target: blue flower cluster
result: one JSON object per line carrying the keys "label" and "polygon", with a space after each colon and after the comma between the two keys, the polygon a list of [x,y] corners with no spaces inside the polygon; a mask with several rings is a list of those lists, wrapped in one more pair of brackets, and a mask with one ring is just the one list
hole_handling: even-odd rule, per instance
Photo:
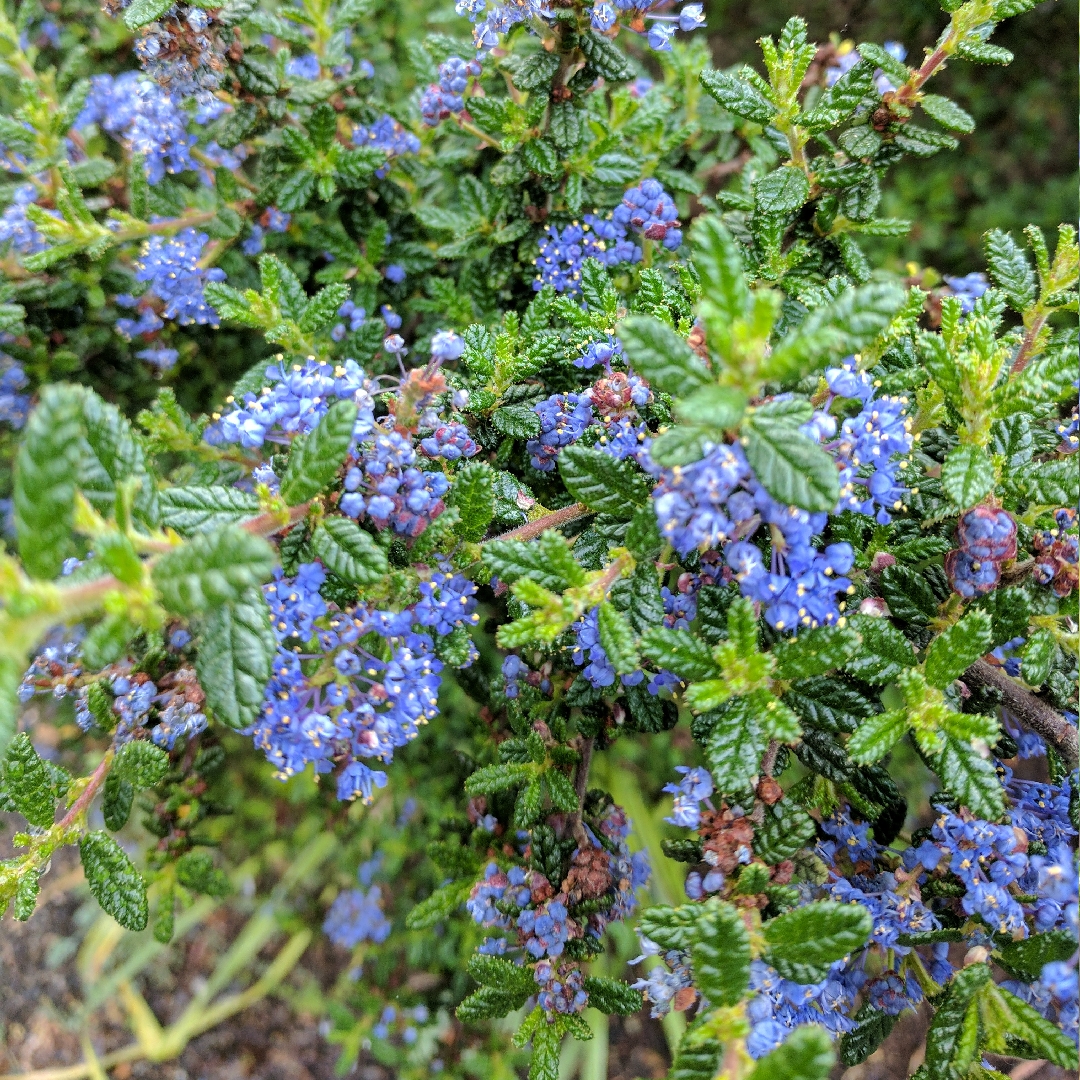
{"label": "blue flower cluster", "polygon": [[420,151],[421,145],[419,138],[407,130],[391,116],[384,115],[370,125],[358,125],[353,129],[352,142],[357,146],[374,148],[386,153],[388,159],[386,165],[380,166],[375,172],[375,176],[380,179],[384,178],[388,173],[394,158],[406,154],[415,154]]}
{"label": "blue flower cluster", "polygon": [[49,246],[44,237],[27,215],[27,207],[36,202],[37,191],[33,184],[24,184],[16,187],[11,194],[12,200],[0,216],[0,245],[9,244],[16,251],[23,255],[33,254],[44,250]]}
{"label": "blue flower cluster", "polygon": [[[28,384],[27,376],[21,366],[12,362],[0,376],[0,423],[6,423],[17,431],[23,427],[29,414],[31,406],[31,395],[20,393]],[[0,359],[9,359],[0,354]]]}
{"label": "blue flower cluster", "polygon": [[381,909],[381,888],[374,884],[366,893],[363,889],[351,889],[342,891],[335,899],[323,923],[323,930],[334,943],[352,949],[365,940],[380,945],[389,935],[392,927]]}
{"label": "blue flower cluster", "polygon": [[[213,14],[203,8],[178,2],[165,11],[160,20],[143,28],[134,49],[145,71],[177,102],[193,97],[204,114],[212,118],[224,111],[225,105],[213,94],[220,86],[227,67],[224,44],[217,32],[217,23]],[[128,6],[121,0],[120,7]]]}
{"label": "blue flower cluster", "polygon": [[960,595],[968,598],[984,594],[995,588],[1000,578],[1001,564],[1017,555],[1017,527],[1013,516],[1004,509],[980,505],[970,510],[961,517],[957,532],[958,548],[948,553],[944,564],[951,584]]}
{"label": "blue flower cluster", "polygon": [[682,237],[678,213],[673,201],[658,181],[650,178],[631,188],[624,194],[623,201],[613,214],[613,220],[628,226],[648,239],[660,242],[667,250],[675,250],[681,245]]}
{"label": "blue flower cluster", "polygon": [[164,303],[163,317],[175,320],[181,325],[193,324],[218,326],[218,315],[205,299],[204,290],[206,283],[223,281],[226,273],[218,268],[204,268],[199,263],[202,250],[210,237],[192,228],[185,228],[171,238],[154,236],[147,240],[139,257],[135,262],[136,279],[148,284],[148,290]]}
{"label": "blue flower cluster", "polygon": [[395,431],[377,434],[373,443],[365,445],[355,463],[348,468],[344,482],[344,491],[339,504],[342,511],[351,517],[359,519],[366,516],[380,529],[392,524],[395,531],[409,537],[416,537],[446,508],[441,497],[449,490],[450,482],[444,472],[424,471],[416,466],[417,454],[408,438]]}
{"label": "blue flower cluster", "polygon": [[[599,688],[611,686],[615,681],[616,673],[600,640],[598,620],[598,608],[593,608],[571,626],[575,639],[575,643],[571,650],[571,657],[575,665],[584,667],[581,675],[593,686]],[[645,673],[640,669],[632,673],[619,676],[623,686],[637,685],[643,681]]]}
{"label": "blue flower cluster", "polygon": [[540,435],[525,442],[533,467],[544,472],[553,472],[559,450],[575,442],[592,422],[593,414],[590,399],[585,395],[567,393],[553,395],[536,405],[533,411],[539,416],[541,424]]}
{"label": "blue flower cluster", "polygon": [[[906,412],[907,398],[891,396],[875,398],[873,385],[866,373],[857,371],[854,358],[849,358],[841,367],[828,369],[824,375],[831,395],[863,401],[863,407],[857,416],[844,420],[838,442],[825,445],[833,451],[840,465],[841,499],[838,509],[849,509],[868,516],[874,515],[879,524],[887,524],[892,520],[890,511],[902,509],[907,490],[897,476],[907,465],[896,456],[908,454],[912,448],[911,421]],[[832,433],[828,427],[836,423],[823,412],[810,421],[819,437],[828,438]]]}
{"label": "blue flower cluster", "polygon": [[77,130],[94,124],[124,144],[131,154],[143,154],[147,179],[155,185],[167,174],[174,174],[196,167],[189,152],[196,139],[187,132],[188,115],[177,106],[169,95],[141,72],[128,71],[115,76],[106,74],[92,76],[88,97],[74,125]]}
{"label": "blue flower cluster", "polygon": [[603,217],[595,214],[586,214],[580,222],[575,221],[560,229],[554,225],[548,225],[539,243],[539,253],[533,264],[537,267],[537,275],[533,283],[534,290],[539,291],[546,285],[550,285],[558,292],[581,293],[581,264],[585,258],[594,258],[610,269],[622,263],[637,263],[643,258],[641,249],[628,235],[628,222],[616,217],[616,210]]}
{"label": "blue flower cluster", "polygon": [[579,968],[569,964],[557,965],[546,959],[538,962],[534,968],[534,977],[540,989],[537,997],[538,1003],[547,1013],[573,1014],[583,1012],[589,998],[584,988],[584,976]]}
{"label": "blue flower cluster", "polygon": [[[271,608],[272,625],[279,647],[264,700],[263,715],[248,731],[285,779],[313,763],[316,773],[336,772],[338,798],[371,800],[374,788],[386,785],[386,773],[368,767],[367,759],[391,760],[394,750],[416,736],[418,727],[436,716],[442,662],[434,656],[434,639],[416,627],[430,626],[439,636],[474,622],[475,586],[459,577],[436,576],[415,608],[394,612],[359,605],[343,612],[326,603],[319,591],[327,576],[320,563],[302,564],[294,578],[286,578],[279,569],[264,591]],[[308,674],[303,661],[319,659],[318,673]]]}
{"label": "blue flower cluster", "polygon": [[347,399],[355,402],[359,410],[353,437],[361,440],[375,429],[373,394],[379,392],[354,360],[348,359],[336,366],[313,358],[302,364],[286,365],[281,362],[267,366],[266,375],[271,384],[259,395],[247,393],[239,404],[230,400],[235,407],[226,413],[214,415],[214,423],[206,430],[205,439],[212,444],[237,443],[248,448],[261,447],[265,442],[286,443],[294,436],[311,430],[334,401]]}
{"label": "blue flower cluster", "polygon": [[433,434],[421,440],[420,446],[424,453],[430,457],[441,457],[449,461],[453,461],[474,456],[479,450],[477,443],[472,438],[468,428],[460,423],[441,424],[435,429]]}
{"label": "blue flower cluster", "polygon": [[944,280],[954,294],[960,301],[963,313],[970,314],[974,309],[975,303],[987,290],[991,286],[987,277],[983,272],[973,272],[961,277],[955,277],[945,276]]}
{"label": "blue flower cluster", "polygon": [[459,113],[465,108],[463,96],[468,86],[469,77],[478,78],[482,73],[481,64],[476,60],[465,60],[453,55],[438,67],[439,82],[428,87],[421,99],[420,110],[424,123],[431,127],[455,113]]}
{"label": "blue flower cluster", "polygon": [[[726,543],[722,553],[730,573],[739,583],[742,594],[764,605],[767,622],[780,631],[840,623],[846,602],[842,598],[854,590],[845,575],[855,560],[849,543],[832,544],[820,552],[812,545],[812,537],[823,530],[828,516],[778,504],[756,480],[739,446],[719,445],[699,461],[688,466],[664,470],[653,493],[653,504],[661,533],[681,555],[697,549],[706,553]],[[761,550],[748,539],[763,523],[769,527],[771,539],[770,565],[766,568]]]}

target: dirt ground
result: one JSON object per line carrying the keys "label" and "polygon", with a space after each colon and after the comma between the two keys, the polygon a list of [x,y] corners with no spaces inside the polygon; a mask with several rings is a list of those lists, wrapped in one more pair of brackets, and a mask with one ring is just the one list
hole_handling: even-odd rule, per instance
{"label": "dirt ground", "polygon": [[[83,1059],[79,1036],[69,1019],[79,1003],[82,986],[76,963],[76,950],[87,929],[86,913],[97,914],[79,889],[56,890],[78,865],[75,851],[58,855],[50,874],[44,878],[42,900],[32,920],[22,925],[7,918],[0,929],[0,1074],[21,1074],[37,1069],[75,1064]],[[338,1050],[321,1036],[318,1018],[296,1013],[280,999],[265,999],[192,1041],[176,1061],[160,1064],[141,1062],[116,1066],[108,1074],[116,1080],[335,1080]],[[163,1025],[175,1019],[213,968],[215,958],[234,937],[243,921],[225,906],[153,965],[139,982],[149,1005]],[[661,1026],[644,1014],[624,1019],[612,1017],[608,1080],[661,1080],[670,1064]],[[900,1080],[922,1061],[926,1016],[908,1013],[897,1026],[888,1044],[863,1065],[834,1071],[834,1080]],[[96,1053],[107,1053],[133,1041],[118,1003],[112,1000],[96,1013],[92,1036]],[[303,959],[304,972],[327,984],[337,977],[344,959],[323,942],[315,942]],[[996,1059],[993,1064],[1013,1080],[1067,1080],[1072,1075],[1047,1064]],[[364,1054],[347,1075],[362,1080],[393,1080],[392,1072]]]}

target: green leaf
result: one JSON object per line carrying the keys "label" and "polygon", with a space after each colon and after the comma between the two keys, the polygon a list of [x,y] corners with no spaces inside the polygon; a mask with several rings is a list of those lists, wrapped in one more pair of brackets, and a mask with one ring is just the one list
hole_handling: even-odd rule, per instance
{"label": "green leaf", "polygon": [[777,112],[776,107],[755,88],[743,80],[733,75],[707,68],[701,72],[699,79],[705,90],[721,105],[730,112],[759,124],[769,124]]}
{"label": "green leaf", "polygon": [[704,215],[697,218],[689,232],[694,264],[702,281],[704,297],[720,312],[729,323],[743,316],[747,309],[750,298],[740,246],[717,215]]}
{"label": "green leaf", "polygon": [[694,391],[714,381],[700,359],[674,330],[651,316],[636,315],[628,318],[618,328],[618,335],[623,344],[628,363],[655,388],[680,398],[687,397]]}
{"label": "green leaf", "polygon": [[830,965],[862,947],[868,939],[873,929],[873,920],[868,910],[862,906],[828,901],[819,901],[787,912],[764,924],[763,934],[768,946],[767,961],[784,977],[800,983],[815,983],[825,978]]}
{"label": "green leaf", "polygon": [[0,770],[0,782],[9,800],[31,825],[46,829],[53,824],[55,812],[55,801],[52,782],[46,765],[35,751],[27,733],[23,731],[13,739],[7,749]]}
{"label": "green leaf", "polygon": [[685,1032],[679,1045],[675,1061],[670,1072],[671,1080],[713,1080],[719,1070],[722,1047],[715,1039],[699,1031],[699,1024],[696,1020]]}
{"label": "green leaf", "polygon": [[550,1024],[543,1020],[532,1032],[532,1052],[528,1076],[528,1080],[559,1080],[559,1068],[562,1028],[560,1024]]}
{"label": "green leaf", "polygon": [[873,43],[862,43],[856,48],[861,59],[869,62],[880,68],[894,85],[901,86],[908,81],[909,70],[905,64],[893,56],[882,47]]}
{"label": "green leaf", "polygon": [[847,743],[848,754],[857,764],[871,764],[879,760],[895,746],[907,731],[909,725],[906,712],[902,710],[895,710],[873,715],[863,721]]}
{"label": "green leaf", "polygon": [[1047,628],[1039,628],[1031,633],[1023,650],[1021,661],[1021,674],[1025,682],[1035,686],[1042,686],[1050,675],[1057,652],[1056,640],[1052,631]]}
{"label": "green leaf", "polygon": [[488,464],[481,462],[470,462],[459,469],[454,478],[453,485],[447,497],[448,505],[456,507],[460,513],[459,523],[455,531],[464,539],[478,542],[485,534],[495,514],[494,470]]}
{"label": "green leaf", "polygon": [[589,997],[589,1005],[604,1013],[631,1016],[640,1011],[644,1004],[642,993],[624,982],[604,977],[586,976],[584,980],[584,988]]}
{"label": "green leaf", "polygon": [[828,453],[791,424],[773,421],[752,411],[744,421],[743,429],[748,439],[744,446],[745,455],[757,478],[773,498],[785,505],[791,505],[813,512],[829,512],[836,508],[840,493],[837,467]]}
{"label": "green leaf", "polygon": [[565,537],[556,530],[546,530],[534,541],[511,541],[491,540],[484,544],[482,558],[486,566],[505,583],[512,584],[522,578],[528,578],[544,588],[559,591],[585,584],[586,572],[576,561]]}
{"label": "green leaf", "polygon": [[[654,438],[650,448],[650,456],[654,462],[665,467],[682,466],[700,460],[719,440],[720,434],[716,429],[690,426],[685,424],[678,424],[667,429]],[[708,393],[711,388],[707,387],[700,392]],[[695,400],[696,394],[685,400]]]}
{"label": "green leaf", "polygon": [[775,672],[777,678],[792,680],[822,675],[831,670],[840,667],[856,653],[862,641],[856,630],[849,626],[823,626],[812,629],[805,629],[796,637],[777,642],[773,650],[777,665]]}
{"label": "green leaf", "polygon": [[1046,1019],[1031,1006],[1003,988],[995,986],[993,992],[1001,997],[1012,1017],[1011,1034],[1022,1039],[1041,1057],[1064,1069],[1074,1072],[1079,1068],[1077,1043],[1056,1024]]}
{"label": "green leaf", "polygon": [[139,631],[139,627],[123,612],[108,614],[92,628],[83,640],[81,648],[84,662],[91,670],[100,669],[117,662],[122,658],[130,643]]}
{"label": "green leaf", "polygon": [[1003,792],[992,762],[981,756],[979,752],[966,741],[948,733],[942,735],[944,748],[933,763],[933,767],[940,777],[946,789],[952,794],[977,817],[990,821],[997,821],[1005,811]]}
{"label": "green leaf", "polygon": [[162,556],[153,568],[153,580],[167,609],[178,614],[187,615],[207,610],[236,599],[250,586],[258,585],[270,578],[276,560],[274,551],[266,541],[247,532],[237,525],[228,525],[213,532],[199,533],[183,545]]}
{"label": "green leaf", "polygon": [[237,730],[249,726],[260,713],[276,650],[276,640],[270,627],[270,612],[260,589],[250,588],[239,595],[235,602],[222,605],[212,612],[203,625],[196,665],[196,670],[208,704],[217,719]]}
{"label": "green leaf", "polygon": [[790,799],[783,799],[779,802],[765,808],[762,824],[755,828],[753,847],[755,855],[765,863],[773,865],[791,857],[814,839],[816,832],[816,823],[810,815]]}
{"label": "green leaf", "polygon": [[640,669],[640,662],[637,651],[634,632],[625,615],[607,600],[598,607],[598,623],[600,642],[617,674],[628,675]]}
{"label": "green leaf", "polygon": [[325,328],[336,320],[338,310],[345,301],[349,299],[350,289],[344,284],[331,284],[320,290],[308,303],[298,321],[299,329],[305,333],[316,332]]}
{"label": "green leaf", "polygon": [[989,613],[992,618],[991,648],[1011,641],[1014,637],[1026,637],[1032,611],[1031,598],[1025,589],[1018,587],[997,588],[977,601],[978,606]]}
{"label": "green leaf", "polygon": [[547,785],[552,804],[559,810],[565,813],[575,813],[579,808],[579,801],[572,782],[565,774],[556,769],[548,769],[544,774],[544,779]]}
{"label": "green leaf", "polygon": [[769,740],[749,699],[745,697],[737,697],[716,712],[716,719],[706,746],[706,758],[718,792],[722,794],[740,794],[751,789],[760,769],[760,762]]}
{"label": "green leaf", "polygon": [[581,49],[589,61],[589,65],[604,79],[611,82],[624,82],[634,77],[634,72],[623,53],[615,43],[605,36],[590,31],[580,36],[579,41]]}
{"label": "green leaf", "polygon": [[466,781],[465,786],[466,793],[472,796],[493,794],[514,787],[519,787],[525,783],[534,775],[535,769],[530,765],[508,764],[493,764],[481,768],[472,773]]}
{"label": "green leaf", "polygon": [[443,921],[453,913],[470,895],[474,882],[468,879],[449,883],[437,889],[428,897],[413,908],[406,918],[406,926],[411,930],[428,929]]}
{"label": "green leaf", "polygon": [[977,63],[1005,66],[1011,63],[1014,58],[1014,54],[1006,48],[994,45],[969,36],[961,39],[957,49],[957,55]]}
{"label": "green leaf", "polygon": [[170,0],[135,0],[123,11],[123,20],[128,29],[135,30],[160,18],[168,9],[171,5]]}
{"label": "green leaf", "polygon": [[[716,385],[707,385],[694,392],[691,396],[678,400],[675,404],[676,412],[681,420],[719,431],[735,428],[743,418],[747,404],[745,395],[733,389]],[[676,428],[668,432],[664,437],[684,429]]]}
{"label": "green leaf", "polygon": [[745,996],[749,985],[751,953],[749,934],[737,909],[730,904],[713,900],[707,902],[695,921],[691,954],[695,983],[714,1007],[734,1006]]}
{"label": "green leaf", "polygon": [[809,181],[803,169],[792,166],[782,166],[759,179],[754,185],[755,208],[758,213],[774,215],[792,214],[801,209],[809,196]]}
{"label": "green leaf", "polygon": [[639,923],[642,934],[665,950],[689,951],[695,938],[696,921],[703,909],[692,905],[673,907],[665,905],[653,905],[643,909],[639,918]]}
{"label": "green leaf", "polygon": [[148,906],[145,881],[117,842],[105,831],[94,831],[83,836],[79,841],[80,854],[86,880],[92,893],[102,908],[127,930],[140,931],[146,928],[148,921]]}
{"label": "green leaf", "polygon": [[856,1028],[844,1034],[841,1040],[840,1059],[843,1064],[850,1067],[860,1064],[872,1055],[892,1031],[897,1018],[881,1011],[867,1004],[860,1009],[855,1018],[859,1022]]}
{"label": "green leaf", "polygon": [[782,1045],[757,1061],[747,1080],[827,1080],[835,1061],[831,1037],[822,1027],[815,1025],[805,1025],[797,1028]]}
{"label": "green leaf", "polygon": [[82,428],[82,408],[85,392],[82,388],[61,383],[44,386],[39,403],[29,417],[16,458],[13,500],[15,523],[20,555],[27,571],[35,578],[53,578],[58,574],[63,560],[70,551],[77,474]]}
{"label": "green leaf", "polygon": [[644,503],[648,497],[651,485],[629,460],[618,460],[603,451],[579,445],[573,445],[561,450],[558,459],[560,475],[567,489],[574,498],[596,512],[605,513],[624,519],[630,517],[636,507]]}
{"label": "green leaf", "polygon": [[526,439],[538,436],[541,430],[541,422],[538,414],[530,407],[522,405],[511,405],[498,408],[492,415],[492,422],[497,430],[513,438]]}
{"label": "green leaf", "polygon": [[998,947],[999,962],[1009,974],[1024,981],[1031,982],[1039,978],[1045,964],[1056,961],[1067,961],[1077,950],[1076,940],[1065,930],[1053,930],[1048,932],[1036,934],[1022,940],[1010,941]]}
{"label": "green leaf", "polygon": [[1006,469],[1018,468],[1031,460],[1034,450],[1034,442],[1030,417],[1025,414],[1019,413],[995,420],[991,428],[989,449],[991,453],[1005,458]]}
{"label": "green leaf", "polygon": [[37,898],[40,891],[40,870],[32,867],[23,871],[19,879],[13,907],[13,913],[16,920],[21,921],[27,921],[32,915],[36,907]]}
{"label": "green leaf", "polygon": [[955,102],[948,98],[934,94],[924,94],[921,99],[921,103],[926,113],[945,127],[966,134],[972,132],[975,127],[975,119]]}
{"label": "green leaf", "polygon": [[841,293],[838,298],[811,311],[801,323],[775,346],[771,354],[762,362],[761,374],[764,379],[783,381],[810,370],[819,370],[833,360],[859,351],[871,343],[888,325],[906,303],[907,291],[895,284],[874,282]]}
{"label": "green leaf", "polygon": [[981,447],[964,444],[950,451],[941,469],[941,483],[955,505],[963,509],[974,506],[993,490],[995,475],[993,465],[989,457]]}
{"label": "green leaf", "polygon": [[124,779],[114,770],[109,773],[103,787],[102,812],[106,827],[112,831],[117,831],[124,827],[129,817],[134,798],[135,790],[131,783]]}
{"label": "green leaf", "polygon": [[483,1020],[503,1017],[520,1008],[530,995],[528,991],[505,990],[492,986],[483,986],[466,997],[457,1008],[456,1013],[458,1019],[464,1023],[473,1023]]}
{"label": "green leaf", "polygon": [[214,867],[212,855],[203,849],[185,852],[176,863],[176,874],[179,884],[191,891],[217,897],[224,897],[231,893],[232,887],[227,875],[222,871]]}
{"label": "green leaf", "polygon": [[984,964],[973,964],[958,971],[948,985],[945,999],[938,1007],[927,1034],[925,1063],[928,1074],[934,1080],[959,1080],[967,1075],[974,1058],[976,1049],[966,1036],[969,1025],[968,1014],[975,1014],[977,993],[990,979],[989,968]]}
{"label": "green leaf", "polygon": [[120,779],[129,782],[136,791],[152,787],[163,779],[169,768],[169,755],[163,750],[148,740],[130,741],[120,748],[113,763],[113,770]]}
{"label": "green leaf", "polygon": [[351,445],[357,414],[356,403],[346,400],[339,400],[332,405],[305,439],[294,442],[285,474],[281,482],[281,495],[290,506],[306,502],[318,495],[333,479],[348,453]]}
{"label": "green leaf", "polygon": [[990,650],[992,639],[992,618],[987,612],[976,609],[968,612],[964,617],[937,636],[930,644],[925,663],[925,672],[927,680],[933,687],[946,688],[973,663]]}
{"label": "green leaf", "polygon": [[642,652],[660,667],[667,668],[686,681],[693,682],[715,677],[719,671],[709,647],[699,638],[687,631],[670,629],[658,624],[643,635],[641,643]]}
{"label": "green leaf", "polygon": [[911,567],[895,564],[887,567],[882,575],[881,590],[893,617],[902,622],[921,627],[937,614],[938,601],[925,574]]}
{"label": "green leaf", "polygon": [[319,524],[312,536],[312,551],[320,558],[327,569],[346,581],[359,585],[371,585],[383,578],[389,572],[386,554],[377,544],[372,536],[361,528],[350,518],[334,515],[326,518]]}
{"label": "green leaf", "polygon": [[536,984],[528,967],[522,967],[503,957],[474,953],[468,961],[467,970],[470,976],[483,985],[496,987],[505,991],[527,991],[526,996],[535,992]]}
{"label": "green leaf", "polygon": [[1077,467],[1075,458],[1038,462],[1031,462],[1006,477],[1009,487],[1020,492],[1032,503],[1042,506],[1073,506],[1080,502],[1080,471]]}

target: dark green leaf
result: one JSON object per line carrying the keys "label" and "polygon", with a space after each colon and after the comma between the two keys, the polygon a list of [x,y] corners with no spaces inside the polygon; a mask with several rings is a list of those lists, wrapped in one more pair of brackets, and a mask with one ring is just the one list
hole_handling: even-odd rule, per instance
{"label": "dark green leaf", "polygon": [[684,680],[691,682],[716,677],[718,669],[708,646],[696,636],[687,631],[667,628],[657,624],[643,635],[641,643],[642,652],[658,666],[672,671]]}
{"label": "dark green leaf", "polygon": [[113,763],[113,771],[120,779],[128,782],[136,790],[153,787],[163,779],[169,768],[169,756],[165,751],[151,742],[143,740],[129,742],[120,748]]}
{"label": "dark green leaf", "polygon": [[297,505],[313,498],[323,490],[333,479],[348,453],[352,440],[357,414],[356,403],[346,400],[339,400],[330,406],[317,425],[301,443],[298,439],[293,445],[285,474],[281,482],[281,495],[289,505]]}
{"label": "dark green leaf", "polygon": [[1003,792],[992,761],[985,758],[966,741],[949,734],[943,734],[945,746],[934,762],[934,768],[940,777],[945,788],[976,816],[991,821],[996,821],[1003,815],[1005,807]]}
{"label": "dark green leaf", "polygon": [[1034,686],[1040,686],[1048,679],[1057,651],[1056,639],[1052,631],[1046,627],[1037,629],[1031,633],[1023,650],[1021,662],[1021,674],[1026,682]]}
{"label": "dark green leaf", "polygon": [[629,362],[635,371],[642,376],[655,388],[678,397],[687,397],[694,391],[713,381],[701,360],[690,348],[688,344],[669,327],[652,317],[639,315],[628,318],[618,327],[618,335],[623,344]]}
{"label": "dark green leaf", "polygon": [[696,219],[690,233],[694,264],[702,280],[704,297],[730,322],[744,315],[750,299],[740,247],[717,215],[704,215]]}
{"label": "dark green leaf", "polygon": [[153,569],[153,580],[167,609],[178,614],[191,614],[207,610],[236,599],[250,586],[258,585],[270,578],[275,562],[274,551],[266,542],[236,525],[228,525],[213,532],[200,533],[180,547],[162,556]]}
{"label": "dark green leaf", "polygon": [[530,407],[522,405],[511,405],[498,408],[492,416],[492,422],[495,427],[504,434],[514,438],[523,439],[533,438],[540,434],[541,428],[541,422],[537,413]]}
{"label": "dark green leaf", "polygon": [[55,811],[55,800],[51,778],[45,764],[35,751],[27,733],[23,731],[13,739],[7,749],[0,770],[0,779],[7,798],[31,825],[46,828],[53,824]]}
{"label": "dark green leaf", "polygon": [[749,985],[751,952],[749,935],[737,909],[730,904],[713,900],[708,902],[695,921],[691,953],[695,983],[714,1007],[734,1006],[744,997]]}
{"label": "dark green leaf", "polygon": [[140,931],[146,928],[148,921],[148,906],[145,881],[116,841],[105,831],[95,831],[84,835],[79,842],[81,860],[89,888],[101,907],[127,930]]}
{"label": "dark green leaf", "polygon": [[975,123],[973,117],[951,99],[936,94],[923,94],[920,102],[927,114],[947,128],[966,134],[974,131]]}
{"label": "dark green leaf", "polygon": [[700,81],[705,90],[728,111],[759,124],[768,124],[776,114],[776,107],[755,88],[743,80],[733,75],[707,68],[699,76]]}
{"label": "dark green leaf", "polygon": [[325,518],[316,529],[312,536],[312,551],[320,558],[327,569],[346,581],[360,585],[370,585],[380,580],[388,571],[387,555],[376,543],[372,536],[363,530],[350,518],[335,515]]}
{"label": "dark green leaf", "polygon": [[799,679],[822,675],[831,670],[840,667],[856,653],[861,643],[860,636],[853,627],[823,626],[818,628],[802,630],[798,636],[778,642],[772,651],[777,662],[776,676],[783,679]]}
{"label": "dark green leaf", "polygon": [[977,1008],[975,1001],[976,994],[990,980],[989,968],[984,964],[973,964],[958,971],[948,986],[945,999],[938,1007],[926,1037],[926,1065],[928,1076],[936,1080],[957,1080],[966,1076],[975,1056],[976,1047],[965,1038],[965,1028],[969,1027],[968,1012]]}
{"label": "dark green leaf", "polygon": [[170,0],[134,0],[123,12],[123,20],[128,29],[135,30],[160,18],[168,9],[171,5]]}
{"label": "dark green leaf", "polygon": [[125,825],[129,817],[134,798],[135,790],[131,783],[124,779],[114,770],[107,776],[103,789],[102,811],[105,825],[110,830],[117,831]]}
{"label": "dark green leaf", "polygon": [[1012,976],[1031,983],[1039,978],[1045,964],[1057,961],[1067,961],[1077,950],[1076,940],[1066,930],[1053,930],[1048,932],[1035,934],[1025,939],[1007,942],[999,947],[1000,963]]}
{"label": "dark green leaf", "polygon": [[200,683],[215,717],[235,730],[251,725],[260,712],[276,649],[276,641],[270,626],[270,614],[260,589],[250,588],[238,596],[235,602],[223,605],[211,613],[204,623],[196,665]]}
{"label": "dark green leaf", "polygon": [[82,388],[60,383],[44,386],[39,403],[28,419],[16,459],[13,501],[19,551],[28,572],[36,578],[53,578],[58,574],[63,560],[70,550],[77,474],[82,430],[82,409],[85,393]]}
{"label": "dark green leaf", "polygon": [[799,168],[791,166],[782,166],[759,179],[754,186],[755,207],[757,212],[772,215],[792,214],[801,209],[809,194],[809,182],[805,172]]}
{"label": "dark green leaf", "polygon": [[977,505],[994,487],[994,470],[991,460],[981,447],[965,445],[956,447],[950,452],[941,469],[941,483],[955,505],[963,509]]}
{"label": "dark green leaf", "polygon": [[586,976],[584,982],[585,990],[589,997],[589,1005],[607,1014],[630,1016],[640,1011],[643,1005],[643,999],[640,991],[634,989],[624,982],[604,977]]}
{"label": "dark green leaf", "polygon": [[835,1058],[830,1035],[819,1025],[806,1025],[797,1028],[781,1046],[757,1061],[747,1080],[828,1080]]}
{"label": "dark green leaf", "polygon": [[860,948],[867,940],[873,928],[873,920],[868,910],[858,905],[819,901],[787,912],[767,922],[762,930],[769,948],[767,960],[784,977],[800,983],[815,983],[824,978],[830,965]]}
{"label": "dark green leaf", "polygon": [[635,508],[646,501],[651,486],[646,478],[627,460],[619,461],[603,451],[579,445],[573,445],[562,450],[558,459],[560,476],[571,495],[592,510],[625,519],[631,516]]}
{"label": "dark green leaf", "polygon": [[925,674],[930,685],[944,688],[960,677],[964,670],[990,650],[992,637],[992,619],[987,612],[975,609],[968,612],[962,619],[945,630],[931,642],[925,662]]}
{"label": "dark green leaf", "polygon": [[836,465],[827,452],[791,424],[772,421],[751,411],[743,423],[748,442],[744,446],[746,457],[758,480],[778,502],[814,512],[827,512],[834,509],[839,499],[839,483]]}
{"label": "dark green leaf", "polygon": [[749,699],[745,697],[736,697],[715,713],[716,719],[706,746],[706,757],[718,792],[725,794],[740,794],[752,788],[754,780],[759,773],[761,758],[768,744],[768,738]]}

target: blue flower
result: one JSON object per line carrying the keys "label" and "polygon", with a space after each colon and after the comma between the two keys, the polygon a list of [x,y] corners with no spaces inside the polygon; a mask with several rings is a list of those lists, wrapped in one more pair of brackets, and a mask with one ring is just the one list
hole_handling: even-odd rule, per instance
{"label": "blue flower", "polygon": [[376,944],[382,943],[390,935],[391,925],[380,908],[381,892],[379,886],[372,886],[366,894],[362,889],[345,890],[336,897],[323,923],[324,932],[336,944],[351,948],[368,939]]}
{"label": "blue flower", "polygon": [[555,468],[555,461],[560,449],[576,441],[593,420],[592,408],[588,398],[583,395],[570,393],[553,395],[534,407],[534,411],[541,419],[541,435],[527,441],[526,446],[532,465],[540,471],[549,472]]}
{"label": "blue flower", "polygon": [[218,315],[205,299],[203,292],[206,283],[225,280],[225,273],[217,268],[205,269],[199,266],[200,253],[210,237],[190,227],[167,239],[160,236],[152,236],[145,244],[139,257],[135,262],[137,280],[147,283],[150,291],[164,302],[164,318],[176,320],[181,325],[197,324],[218,327]]}

